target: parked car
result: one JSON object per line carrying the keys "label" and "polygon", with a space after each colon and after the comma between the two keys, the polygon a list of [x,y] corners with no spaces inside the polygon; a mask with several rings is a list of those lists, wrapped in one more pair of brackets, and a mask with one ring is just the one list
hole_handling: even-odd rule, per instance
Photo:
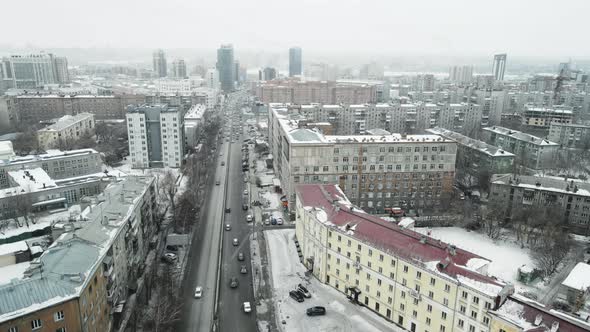
{"label": "parked car", "polygon": [[311,298],[311,294],[310,293],[303,285],[299,284],[298,283],[297,290],[303,294],[305,298]]}
{"label": "parked car", "polygon": [[216,180],[215,184],[218,185],[220,185],[220,180]]}
{"label": "parked car", "polygon": [[246,265],[241,265],[240,273],[242,274],[246,274],[247,272],[247,270]]}
{"label": "parked car", "polygon": [[278,217],[277,219],[276,217],[276,221],[277,225],[283,225],[284,222],[282,218],[281,217]]}
{"label": "parked car", "polygon": [[167,245],[166,247],[166,251],[178,252],[176,251],[178,251],[178,247],[174,245]]}
{"label": "parked car", "polygon": [[293,290],[289,292],[289,296],[298,302],[303,302],[304,300],[304,296],[299,292],[295,290]]}
{"label": "parked car", "polygon": [[[225,162],[223,160],[221,163],[221,166],[225,166]],[[232,142],[233,142],[233,141],[232,140]]]}
{"label": "parked car", "polygon": [[202,288],[201,286],[197,286],[195,289],[194,297],[197,298],[197,299],[202,297]]}
{"label": "parked car", "polygon": [[277,222],[276,218],[272,217],[271,218],[271,223],[272,225],[276,225],[277,223]]}
{"label": "parked car", "polygon": [[243,309],[245,313],[250,313],[251,311],[251,307],[250,302],[244,302],[242,306]]}
{"label": "parked car", "polygon": [[326,314],[326,310],[325,307],[321,306],[313,306],[315,307],[308,308],[306,311],[307,315],[310,316],[324,315]]}
{"label": "parked car", "polygon": [[270,220],[269,219],[265,219],[264,224],[266,225],[270,225]]}
{"label": "parked car", "polygon": [[238,259],[239,261],[243,261],[244,259],[244,254],[241,252],[239,252],[238,255]]}
{"label": "parked car", "polygon": [[231,208],[225,208],[225,213],[230,213],[231,212]]}
{"label": "parked car", "polygon": [[248,211],[248,205],[247,204],[243,204],[242,207],[242,209],[246,211],[247,209]]}
{"label": "parked car", "polygon": [[178,258],[178,257],[176,254],[172,253],[165,253],[162,257],[162,261],[167,262],[165,263],[170,263],[170,264],[175,262]]}
{"label": "parked car", "polygon": [[230,277],[230,286],[231,288],[235,288],[238,287],[239,283],[237,278],[236,277],[232,277],[231,279]]}
{"label": "parked car", "polygon": [[234,238],[232,242],[234,246],[238,246],[239,244],[239,242],[237,238]]}
{"label": "parked car", "polygon": [[232,230],[231,229],[231,225],[230,224],[226,224],[225,226],[225,230],[228,231]]}
{"label": "parked car", "polygon": [[248,195],[248,191],[246,188],[243,192],[244,195]]}
{"label": "parked car", "polygon": [[246,216],[246,221],[248,222],[252,222],[253,220],[253,216],[249,214]]}

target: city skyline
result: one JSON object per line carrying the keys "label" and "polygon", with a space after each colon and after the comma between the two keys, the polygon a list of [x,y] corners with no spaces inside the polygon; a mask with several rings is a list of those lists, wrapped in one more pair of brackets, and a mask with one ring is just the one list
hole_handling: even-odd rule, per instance
{"label": "city skyline", "polygon": [[[67,20],[54,19],[66,14],[66,9],[84,7],[78,2],[66,0],[57,3],[40,3],[37,11],[31,13],[33,24],[23,26],[18,23],[17,16],[6,15],[5,25],[22,27],[3,37],[1,49],[33,46],[43,48],[63,47],[84,48],[113,48],[122,47],[145,48],[171,48],[194,47],[213,50],[218,44],[231,42],[238,49],[262,49],[270,51],[286,50],[294,44],[309,52],[357,51],[364,49],[378,49],[383,53],[410,54],[491,54],[505,52],[513,56],[523,55],[564,56],[580,57],[590,53],[590,46],[580,41],[580,36],[574,31],[584,31],[584,15],[590,8],[590,3],[578,0],[566,0],[561,5],[566,11],[555,11],[548,1],[522,1],[515,3],[502,0],[482,11],[471,10],[470,3],[464,0],[442,3],[430,1],[396,4],[380,1],[368,8],[359,2],[345,1],[332,16],[333,3],[326,0],[301,5],[288,11],[286,6],[265,0],[254,8],[239,2],[198,4],[175,0],[168,4],[181,10],[167,12],[159,9],[155,2],[142,2],[141,6],[109,0],[98,8],[93,8],[93,20],[87,20],[83,16],[69,15]],[[285,21],[302,23],[284,25],[279,29],[269,29],[263,20],[249,20],[246,26],[238,18],[264,16],[265,12],[282,14]],[[37,31],[46,24],[51,24],[56,31],[77,27],[61,37],[51,41]],[[13,2],[5,5],[5,11],[16,12],[28,10],[23,3]],[[228,22],[227,29],[207,29],[221,17]],[[324,31],[326,26],[339,26],[338,31],[330,33],[330,38],[322,38],[318,31]],[[134,27],[151,18],[159,22],[157,26],[144,26],[140,31]],[[200,31],[204,31],[195,43],[189,36]],[[481,24],[501,18],[502,24]],[[101,20],[114,22],[106,26],[95,23]],[[536,24],[536,22],[559,22],[558,28],[553,24]],[[546,40],[560,40],[559,48]],[[527,33],[531,26],[535,26],[535,33]],[[353,21],[357,24],[342,24]],[[303,10],[312,6],[314,10]],[[112,11],[113,6],[121,10]],[[130,11],[136,15],[129,17]]]}

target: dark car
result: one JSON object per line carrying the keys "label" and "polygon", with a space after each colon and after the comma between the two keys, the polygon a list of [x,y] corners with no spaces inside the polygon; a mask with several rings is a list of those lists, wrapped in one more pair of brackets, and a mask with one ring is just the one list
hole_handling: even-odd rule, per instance
{"label": "dark car", "polygon": [[304,296],[299,292],[295,290],[293,290],[289,292],[289,296],[298,302],[303,302],[304,300]]}
{"label": "dark car", "polygon": [[326,311],[325,307],[319,306],[313,306],[315,307],[308,308],[306,312],[308,316],[326,315]]}
{"label": "dark car", "polygon": [[237,278],[233,277],[230,280],[230,286],[231,288],[235,288],[239,286],[238,285],[239,283]]}
{"label": "dark car", "polygon": [[304,296],[306,298],[311,298],[311,295],[309,291],[303,285],[299,284],[298,283],[297,290],[297,291],[301,292]]}
{"label": "dark car", "polygon": [[230,213],[231,212],[231,208],[226,208],[225,211],[225,213]]}

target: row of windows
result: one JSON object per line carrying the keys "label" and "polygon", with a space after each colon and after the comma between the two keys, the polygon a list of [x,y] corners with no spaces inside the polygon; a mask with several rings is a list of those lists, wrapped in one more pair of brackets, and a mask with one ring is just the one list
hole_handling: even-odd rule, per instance
{"label": "row of windows", "polygon": [[[445,152],[447,147],[443,145],[441,146],[430,146],[432,147],[427,146],[419,147],[421,146],[411,147],[405,147],[405,153],[411,153],[412,151],[416,153],[421,152]],[[372,152],[378,152],[385,153],[383,152],[393,153],[395,152],[400,153],[404,153],[404,147],[395,147],[391,146],[386,148],[387,147],[371,147],[370,150]],[[333,151],[334,154],[339,154],[341,149],[339,148],[334,148]],[[362,147],[362,152],[365,153],[369,152],[369,147]],[[358,148],[353,148],[353,153],[358,153]],[[344,152],[349,149],[343,149]]]}
{"label": "row of windows", "polygon": [[[42,328],[43,326],[43,321],[39,318],[31,320],[31,329],[33,330],[37,330]],[[58,311],[54,313],[54,321],[56,322],[63,321],[65,317],[64,312],[62,311]],[[19,328],[15,326],[8,328],[8,332],[19,332]],[[61,327],[56,329],[56,332],[66,332],[66,331],[65,327]]]}

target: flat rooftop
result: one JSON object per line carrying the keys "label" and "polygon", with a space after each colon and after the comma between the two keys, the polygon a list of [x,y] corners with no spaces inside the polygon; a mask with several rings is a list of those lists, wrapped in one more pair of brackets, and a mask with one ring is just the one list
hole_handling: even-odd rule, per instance
{"label": "flat rooftop", "polygon": [[533,135],[503,127],[496,126],[489,127],[483,128],[483,130],[494,133],[504,136],[508,136],[520,141],[531,143],[536,145],[553,146],[559,146],[559,144]]}
{"label": "flat rooftop", "polygon": [[514,157],[514,154],[506,151],[498,147],[491,145],[479,140],[474,139],[456,132],[438,127],[427,129],[426,131],[446,138],[454,141],[460,144],[469,148],[477,150],[483,153],[493,157]]}
{"label": "flat rooftop", "polygon": [[66,115],[56,120],[56,122],[44,128],[38,131],[60,131],[65,129],[81,121],[94,117],[94,115],[89,113],[80,113],[75,115]]}
{"label": "flat rooftop", "polygon": [[564,193],[590,197],[590,183],[572,179],[565,180],[564,178],[545,176],[546,177],[521,175],[515,176],[512,174],[494,174],[491,179],[491,184],[504,184],[532,190],[541,190],[559,193]]}

